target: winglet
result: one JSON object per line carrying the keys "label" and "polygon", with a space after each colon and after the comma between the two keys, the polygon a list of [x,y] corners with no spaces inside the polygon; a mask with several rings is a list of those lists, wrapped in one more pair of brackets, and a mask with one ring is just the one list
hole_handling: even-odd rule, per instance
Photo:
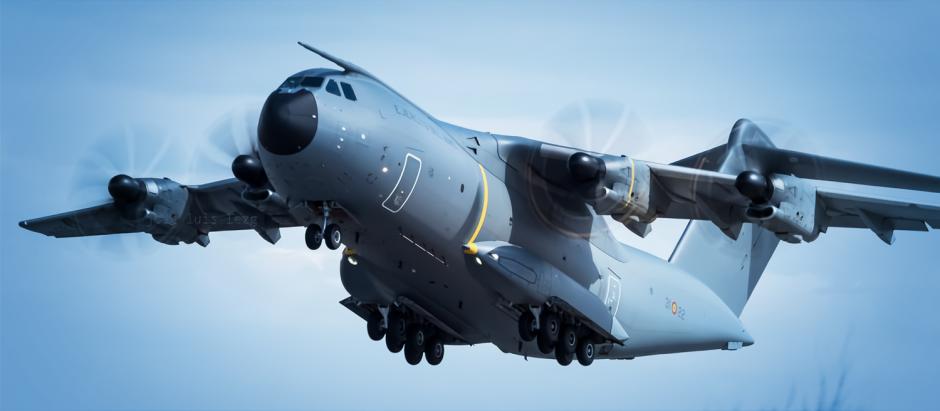
{"label": "winglet", "polygon": [[296,42],[304,48],[314,53],[344,69],[345,71],[358,73],[378,81],[378,78],[359,66],[332,55],[326,52],[300,41]]}

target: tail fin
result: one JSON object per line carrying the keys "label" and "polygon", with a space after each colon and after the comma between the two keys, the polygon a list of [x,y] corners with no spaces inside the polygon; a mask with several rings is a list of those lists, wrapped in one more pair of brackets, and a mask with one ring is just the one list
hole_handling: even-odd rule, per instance
{"label": "tail fin", "polygon": [[[747,223],[743,225],[736,239],[732,239],[711,222],[694,220],[689,223],[672,254],[670,261],[696,277],[713,290],[735,314],[740,315],[778,244],[779,240],[774,234],[755,225]],[[750,120],[742,119],[736,122],[730,134],[729,140],[722,151],[720,146],[686,159],[681,160],[676,164],[688,167],[698,167],[735,175],[750,168],[749,161],[742,145],[774,148],[773,142]]]}

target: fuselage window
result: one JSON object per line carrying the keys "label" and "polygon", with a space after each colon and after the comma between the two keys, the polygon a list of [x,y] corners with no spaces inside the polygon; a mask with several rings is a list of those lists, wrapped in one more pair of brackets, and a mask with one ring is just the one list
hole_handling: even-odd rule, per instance
{"label": "fuselage window", "polygon": [[344,94],[346,98],[352,101],[356,101],[357,99],[356,95],[351,85],[345,82],[341,82],[341,86]]}
{"label": "fuselage window", "polygon": [[341,96],[341,94],[339,88],[337,84],[334,80],[330,79],[326,87],[326,91],[332,94],[339,96]]}
{"label": "fuselage window", "polygon": [[301,81],[301,77],[290,77],[279,87],[284,88],[293,88],[298,86]]}
{"label": "fuselage window", "polygon": [[306,87],[318,88],[322,86],[324,79],[323,77],[305,77],[301,82],[301,86]]}

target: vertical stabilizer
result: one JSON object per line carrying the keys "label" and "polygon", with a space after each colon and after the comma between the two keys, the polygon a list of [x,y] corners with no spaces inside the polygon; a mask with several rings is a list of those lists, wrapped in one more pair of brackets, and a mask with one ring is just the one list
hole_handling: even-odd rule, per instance
{"label": "vertical stabilizer", "polygon": [[[744,223],[736,239],[732,239],[711,222],[693,220],[688,224],[669,261],[697,278],[713,290],[737,315],[741,313],[777,246],[779,239],[772,233],[750,223]],[[755,168],[757,164],[751,164],[742,147],[743,144],[774,148],[772,142],[756,125],[744,118],[735,123],[723,153],[717,148],[681,161],[683,166],[695,166],[733,175]]]}

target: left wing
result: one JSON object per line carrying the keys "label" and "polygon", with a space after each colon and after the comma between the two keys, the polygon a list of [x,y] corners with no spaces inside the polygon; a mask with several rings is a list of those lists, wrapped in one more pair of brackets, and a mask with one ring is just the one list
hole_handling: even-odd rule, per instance
{"label": "left wing", "polygon": [[150,233],[155,240],[168,244],[189,243],[195,242],[203,246],[209,245],[209,232],[251,229],[273,244],[280,239],[279,227],[302,226],[312,212],[308,207],[291,211],[282,199],[270,190],[252,191],[249,197],[246,184],[234,178],[201,185],[186,186],[168,179],[132,178],[118,175],[108,186],[115,198],[112,202],[88,208],[20,222],[20,227],[53,237],[73,237],[142,232]]}
{"label": "left wing", "polygon": [[877,197],[871,197],[845,193],[832,190],[817,189],[817,194],[826,211],[826,226],[833,227],[866,228],[870,229],[884,241],[889,244],[894,243],[894,230],[919,231],[928,231],[928,225],[934,229],[940,229],[940,207],[936,206]]}
{"label": "left wing", "polygon": [[771,179],[773,193],[769,196],[767,204],[756,204],[742,193],[736,184],[737,176],[711,171],[672,165],[648,163],[655,195],[656,216],[663,218],[694,219],[710,220],[733,237],[740,224],[746,222],[757,223],[782,236],[785,240],[793,240],[792,235],[801,235],[807,242],[830,227],[868,228],[889,245],[894,241],[894,230],[928,231],[928,226],[940,230],[940,206],[902,201],[881,197],[847,193],[817,187],[809,181],[786,175],[774,175]]}

